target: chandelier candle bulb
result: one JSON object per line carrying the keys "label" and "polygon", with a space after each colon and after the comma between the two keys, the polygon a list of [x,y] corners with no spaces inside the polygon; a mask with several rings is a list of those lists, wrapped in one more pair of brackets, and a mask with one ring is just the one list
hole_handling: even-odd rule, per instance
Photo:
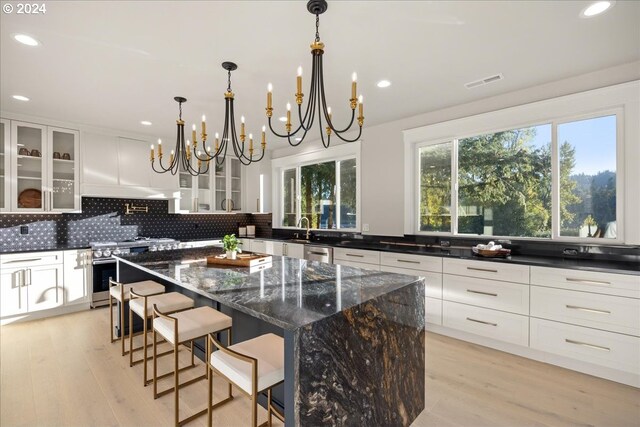
{"label": "chandelier candle bulb", "polygon": [[268,109],[272,108],[272,92],[273,88],[271,83],[268,84],[267,103],[267,107]]}
{"label": "chandelier candle bulb", "polygon": [[158,157],[161,158],[162,156],[162,143],[161,139],[158,139]]}
{"label": "chandelier candle bulb", "polygon": [[219,148],[219,135],[217,132],[215,135],[215,151],[217,152]]}
{"label": "chandelier candle bulb", "polygon": [[196,130],[196,126],[194,123],[192,126],[192,138],[195,144],[197,140]]}
{"label": "chandelier candle bulb", "polygon": [[331,107],[328,107],[327,109],[329,121],[331,121],[332,116]]}
{"label": "chandelier candle bulb", "polygon": [[243,116],[241,116],[241,127],[240,136],[243,141],[245,137],[245,117]]}
{"label": "chandelier candle bulb", "polygon": [[249,148],[251,154],[253,151],[253,139],[252,134],[249,134]]}
{"label": "chandelier candle bulb", "polygon": [[262,129],[262,136],[261,143],[264,151],[264,148],[266,144],[266,136],[265,132],[266,130],[266,126],[263,126]]}
{"label": "chandelier candle bulb", "polygon": [[203,135],[206,134],[206,118],[204,114],[202,116],[202,126],[201,124],[202,130],[201,132]]}
{"label": "chandelier candle bulb", "polygon": [[174,150],[171,150],[170,157],[170,164],[172,164],[174,159]]}
{"label": "chandelier candle bulb", "polygon": [[287,120],[286,124],[290,126],[291,124],[291,104],[289,103],[287,103]]}
{"label": "chandelier candle bulb", "polygon": [[357,89],[357,73],[353,71],[352,78],[351,97],[353,99],[357,98],[356,97]]}
{"label": "chandelier candle bulb", "polygon": [[302,92],[302,68],[303,67],[299,66],[297,72],[297,94],[301,94]]}
{"label": "chandelier candle bulb", "polygon": [[150,149],[150,159],[153,163],[154,159],[154,146],[155,145],[151,144]]}

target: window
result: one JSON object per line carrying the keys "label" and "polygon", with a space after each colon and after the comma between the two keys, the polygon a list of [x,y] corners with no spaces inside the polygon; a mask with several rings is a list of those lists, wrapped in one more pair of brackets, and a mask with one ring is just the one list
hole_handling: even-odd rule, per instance
{"label": "window", "polygon": [[616,115],[559,124],[557,130],[560,149],[560,210],[561,214],[560,235],[587,238],[617,238],[616,223]]}
{"label": "window", "polygon": [[[417,195],[417,230],[424,233],[437,232],[508,237],[553,238],[554,234],[554,217],[558,218],[556,237],[569,238],[617,238],[616,222],[616,125],[617,115],[613,115],[563,122],[559,121],[454,139],[448,142],[416,145],[419,188]],[[553,168],[553,159],[558,159],[558,166]],[[558,195],[554,200],[554,184]],[[554,142],[552,135],[555,127],[556,137]]]}
{"label": "window", "polygon": [[510,130],[460,139],[458,145],[458,232],[466,234],[529,237],[551,237],[551,125],[546,125]]}
{"label": "window", "polygon": [[280,178],[274,182],[274,193],[276,197],[274,219],[278,218],[275,223],[283,227],[301,227],[300,221],[303,217],[308,219],[310,228],[332,230],[359,230],[359,153],[360,147],[359,143],[351,143],[316,152],[272,160],[274,175]]}

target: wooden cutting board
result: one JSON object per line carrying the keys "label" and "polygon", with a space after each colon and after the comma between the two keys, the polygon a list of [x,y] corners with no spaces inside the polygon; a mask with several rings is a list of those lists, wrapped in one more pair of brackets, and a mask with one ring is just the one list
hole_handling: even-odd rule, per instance
{"label": "wooden cutting board", "polygon": [[237,258],[234,260],[226,258],[226,254],[222,254],[217,256],[211,256],[207,257],[207,264],[231,266],[242,267],[253,267],[273,262],[272,261],[272,256],[261,254],[237,254]]}

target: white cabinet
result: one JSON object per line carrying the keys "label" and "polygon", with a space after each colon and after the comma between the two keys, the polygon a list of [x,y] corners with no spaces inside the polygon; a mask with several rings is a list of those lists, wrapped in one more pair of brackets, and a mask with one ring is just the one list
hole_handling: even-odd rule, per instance
{"label": "white cabinet", "polygon": [[35,252],[30,253],[3,255],[0,260],[2,289],[0,293],[2,298],[0,318],[5,319],[19,314],[36,312],[62,306],[64,302],[63,271],[63,259],[62,252]]}
{"label": "white cabinet", "polygon": [[388,272],[411,275],[416,275],[424,278],[425,286],[425,304],[426,322],[433,324],[442,325],[442,258],[419,255],[387,252],[380,252],[380,270]]}
{"label": "white cabinet", "polygon": [[17,121],[2,120],[1,124],[0,185],[2,193],[0,197],[0,209],[4,211],[23,212],[62,212],[79,210],[80,205],[79,188],[79,135],[77,131]]}
{"label": "white cabinet", "polygon": [[241,246],[239,247],[241,248],[243,252],[251,252],[252,250],[252,239],[240,238],[242,239],[238,239],[240,243]]}
{"label": "white cabinet", "polygon": [[535,285],[566,289],[576,291],[587,292],[635,298],[640,298],[640,276],[612,273],[597,272],[578,270],[556,268],[540,267],[535,266],[531,268],[531,284]]}
{"label": "white cabinet", "polygon": [[10,191],[10,182],[11,170],[10,153],[11,151],[9,146],[10,142],[10,128],[11,128],[9,120],[0,119],[0,212],[9,210],[11,201],[9,197]]}
{"label": "white cabinet", "polygon": [[243,210],[242,203],[243,167],[240,161],[232,156],[228,156],[223,164],[219,165],[211,160],[211,168],[215,169],[214,184],[214,211],[239,211]]}
{"label": "white cabinet", "polygon": [[336,247],[338,248],[334,248],[333,259],[334,264],[363,268],[374,270],[380,270],[380,252],[371,250],[351,249]]}
{"label": "white cabinet", "polygon": [[497,262],[459,259],[443,258],[443,271],[444,273],[495,280],[529,284],[529,277],[530,271],[528,265],[506,264]]}
{"label": "white cabinet", "polygon": [[263,240],[260,240],[256,239],[251,241],[251,251],[255,253],[267,254],[267,242]]}
{"label": "white cabinet", "polygon": [[304,245],[295,243],[283,243],[282,255],[288,257],[300,259],[304,259]]}
{"label": "white cabinet", "polygon": [[89,132],[82,132],[82,183],[81,194],[89,196],[132,198],[178,198],[178,178],[169,172],[160,174],[153,171],[149,160],[150,154],[150,142],[147,141]]}
{"label": "white cabinet", "polygon": [[71,250],[64,252],[64,286],[65,296],[64,301],[65,305],[76,304],[88,302],[91,293],[92,275],[91,250]]}
{"label": "white cabinet", "polygon": [[518,314],[529,315],[529,286],[518,283],[494,281],[491,280],[445,274],[443,278],[443,299],[447,300],[481,307],[510,312]]}

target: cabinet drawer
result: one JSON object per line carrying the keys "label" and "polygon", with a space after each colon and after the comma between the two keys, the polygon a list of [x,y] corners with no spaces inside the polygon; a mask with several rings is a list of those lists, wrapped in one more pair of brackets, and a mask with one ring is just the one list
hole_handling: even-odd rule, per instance
{"label": "cabinet drawer", "polygon": [[442,300],[434,298],[426,297],[425,304],[426,322],[429,323],[440,325],[442,324]]}
{"label": "cabinet drawer", "polygon": [[456,302],[488,308],[493,309],[506,311],[518,314],[529,315],[529,286],[516,283],[503,282],[445,274],[443,276],[443,299]]}
{"label": "cabinet drawer", "polygon": [[34,252],[2,255],[0,258],[1,259],[0,264],[3,268],[22,267],[27,267],[41,265],[59,264],[63,263],[63,251],[50,251],[48,252]]}
{"label": "cabinet drawer", "polygon": [[371,270],[379,271],[380,269],[379,265],[370,264],[359,262],[343,260],[338,260],[334,259],[334,264],[340,265],[343,266],[354,267]]}
{"label": "cabinet drawer", "polygon": [[640,335],[640,300],[629,298],[573,291],[561,289],[531,286],[531,315],[538,317],[610,331],[635,335]]}
{"label": "cabinet drawer", "polygon": [[531,284],[543,286],[575,290],[636,298],[640,298],[640,276],[586,271],[555,268],[539,267],[531,267]]}
{"label": "cabinet drawer", "polygon": [[640,370],[640,338],[615,333],[596,330],[584,327],[569,325],[541,319],[531,318],[531,347],[540,350],[627,372],[637,374]]}
{"label": "cabinet drawer", "polygon": [[498,262],[467,260],[445,258],[443,261],[443,272],[453,274],[474,277],[504,281],[529,284],[529,266],[512,264],[507,264]]}
{"label": "cabinet drawer", "polygon": [[380,252],[374,251],[356,249],[334,248],[334,259],[352,261],[370,264],[376,264],[378,267],[380,263]]}
{"label": "cabinet drawer", "polygon": [[443,301],[443,307],[442,324],[447,327],[498,340],[512,343],[524,346],[527,346],[529,341],[529,317],[515,314],[446,301]]}
{"label": "cabinet drawer", "polygon": [[381,265],[426,271],[437,272],[442,272],[442,257],[433,257],[420,255],[392,253],[386,252],[380,252],[380,263]]}
{"label": "cabinet drawer", "polygon": [[428,297],[442,299],[442,274],[428,271],[418,270],[381,265],[380,268],[381,271],[403,274],[425,277],[425,295]]}

